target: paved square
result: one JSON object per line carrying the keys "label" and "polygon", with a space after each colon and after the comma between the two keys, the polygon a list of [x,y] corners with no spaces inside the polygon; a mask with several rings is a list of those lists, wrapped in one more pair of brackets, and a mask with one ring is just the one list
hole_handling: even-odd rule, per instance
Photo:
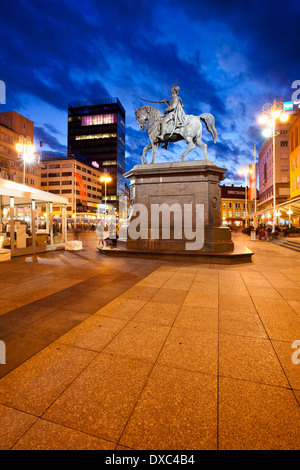
{"label": "paved square", "polygon": [[264,241],[251,241],[248,236],[240,235],[234,239],[255,252],[252,263],[239,265],[193,264],[144,259],[104,257],[95,251],[95,239],[85,238],[83,253],[61,252],[18,258],[0,265],[1,295],[3,300],[0,312],[0,339],[6,342],[7,364],[0,365],[0,449],[146,449],[151,450],[300,449],[300,364],[292,362],[292,343],[300,338],[300,254]]}

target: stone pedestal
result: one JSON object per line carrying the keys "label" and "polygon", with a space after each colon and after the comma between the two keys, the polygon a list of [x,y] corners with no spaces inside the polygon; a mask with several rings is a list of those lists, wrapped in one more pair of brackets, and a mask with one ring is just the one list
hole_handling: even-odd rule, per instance
{"label": "stone pedestal", "polygon": [[[165,163],[138,165],[123,176],[130,179],[131,201],[127,222],[124,226],[120,227],[120,237],[118,241],[118,248],[133,251],[139,251],[157,253],[184,253],[189,255],[198,254],[231,253],[234,249],[230,228],[221,226],[220,191],[219,182],[223,180],[226,169],[219,167],[209,160]],[[199,233],[199,225],[201,221],[204,239],[200,249],[193,245],[192,233]],[[134,221],[138,216],[140,224],[137,228],[141,234],[143,238],[132,237],[129,228]],[[132,210],[139,204],[146,208],[147,217],[141,217]],[[159,207],[165,214],[158,219],[153,216],[153,208],[157,211]],[[170,236],[164,229],[164,223],[168,224],[170,219]]]}

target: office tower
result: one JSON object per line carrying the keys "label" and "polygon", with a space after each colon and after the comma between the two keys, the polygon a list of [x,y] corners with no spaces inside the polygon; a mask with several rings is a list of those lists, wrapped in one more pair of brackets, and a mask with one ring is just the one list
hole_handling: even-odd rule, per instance
{"label": "office tower", "polygon": [[111,98],[107,99],[103,99],[68,103],[68,155],[76,157],[84,157],[88,161],[90,165],[102,172],[108,172],[113,180],[107,185],[107,202],[118,208],[119,197],[125,195],[125,179],[123,175],[125,171],[125,111],[118,98]]}

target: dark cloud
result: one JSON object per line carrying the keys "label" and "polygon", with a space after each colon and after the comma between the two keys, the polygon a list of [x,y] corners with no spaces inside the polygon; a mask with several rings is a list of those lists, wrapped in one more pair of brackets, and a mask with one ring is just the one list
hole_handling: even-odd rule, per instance
{"label": "dark cloud", "polygon": [[52,150],[57,151],[61,151],[66,152],[67,150],[67,146],[60,143],[57,138],[50,133],[47,132],[44,127],[35,126],[34,129],[34,135],[37,146],[38,147],[39,146],[39,142],[42,141],[43,143],[43,147],[47,146]]}

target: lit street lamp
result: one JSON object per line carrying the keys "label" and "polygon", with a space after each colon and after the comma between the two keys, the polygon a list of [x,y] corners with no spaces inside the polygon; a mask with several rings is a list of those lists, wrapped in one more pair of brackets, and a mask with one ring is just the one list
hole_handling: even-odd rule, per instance
{"label": "lit street lamp", "polygon": [[19,135],[19,142],[16,146],[16,147],[18,154],[23,153],[23,184],[25,184],[26,164],[29,164],[33,162],[34,158],[34,147],[31,143],[31,138],[29,137],[25,137],[21,135],[20,137]]}
{"label": "lit street lamp", "polygon": [[276,211],[276,185],[275,162],[275,138],[277,134],[275,132],[276,121],[278,118],[282,122],[286,122],[289,117],[284,111],[284,105],[282,102],[278,102],[277,103],[275,99],[272,104],[270,103],[265,104],[262,109],[263,113],[259,119],[259,123],[267,126],[263,132],[264,137],[268,138],[273,137],[273,221],[272,232],[275,233],[276,220],[277,216]]}
{"label": "lit street lamp", "polygon": [[246,229],[248,224],[247,219],[247,207],[248,203],[247,196],[247,175],[252,173],[252,172],[246,164],[245,167],[239,171],[239,173],[245,176],[245,227]]}
{"label": "lit street lamp", "polygon": [[107,204],[106,195],[106,184],[112,181],[112,178],[108,175],[104,175],[100,177],[100,182],[104,182],[105,186],[105,214],[104,223],[104,227],[106,227],[106,208]]}
{"label": "lit street lamp", "polygon": [[293,213],[294,212],[290,209],[290,205],[289,207],[289,211],[288,209],[287,213],[289,217],[289,229],[291,226],[291,216]]}

